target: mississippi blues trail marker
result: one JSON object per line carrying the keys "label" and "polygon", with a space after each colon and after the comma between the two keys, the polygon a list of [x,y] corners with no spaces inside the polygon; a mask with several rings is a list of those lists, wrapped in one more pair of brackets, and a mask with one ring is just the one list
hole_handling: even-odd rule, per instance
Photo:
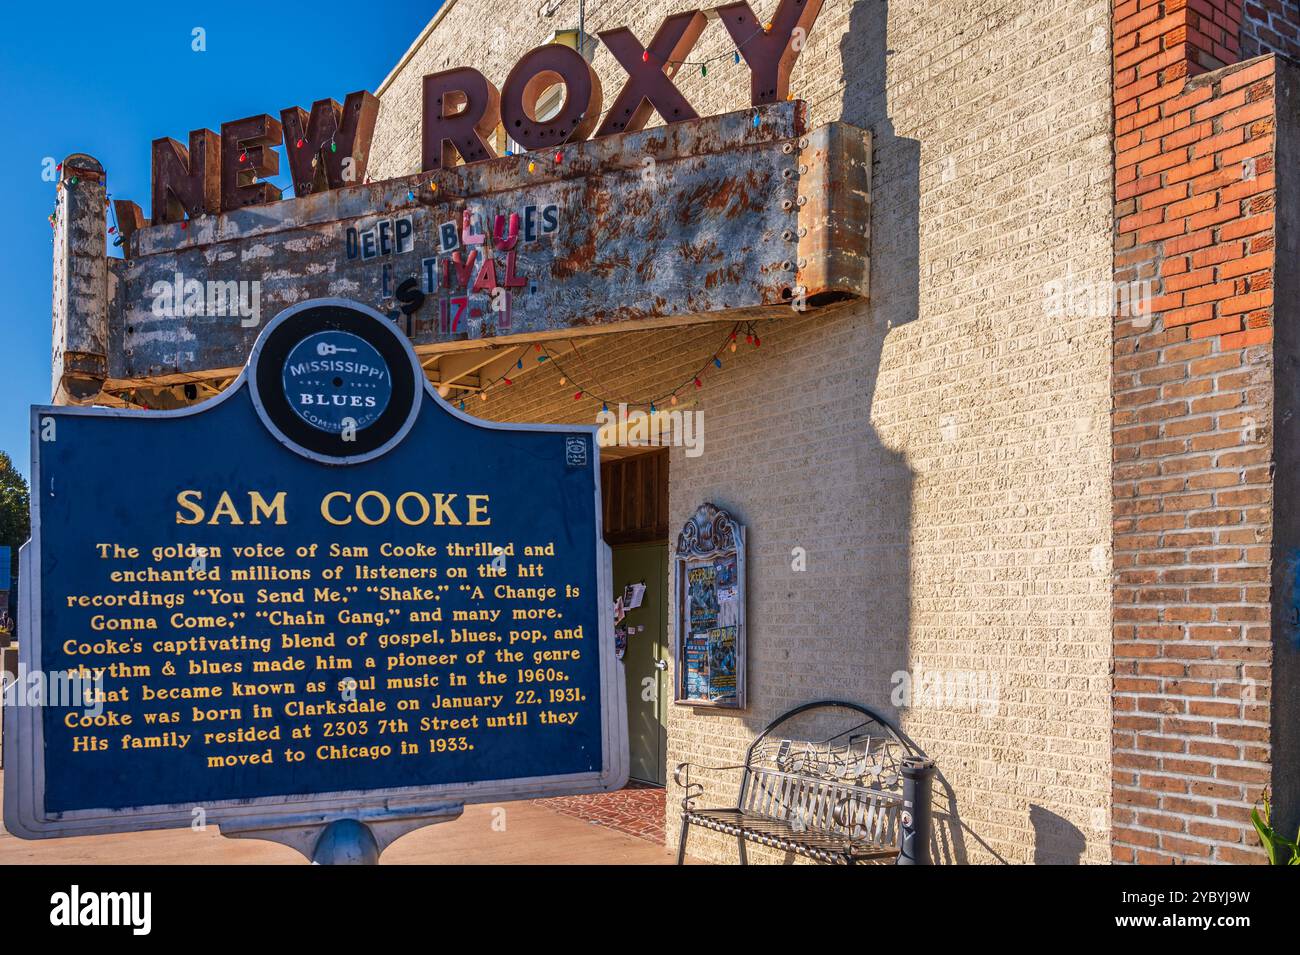
{"label": "mississippi blues trail marker", "polygon": [[287,309],[262,331],[239,380],[218,398],[182,411],[144,412],[62,407],[33,408],[33,535],[25,553],[21,662],[26,674],[75,673],[94,686],[93,698],[78,705],[15,706],[6,736],[5,826],[27,838],[192,825],[199,816],[228,832],[402,819],[401,831],[458,812],[460,803],[620,788],[628,777],[625,705],[613,647],[609,550],[602,540],[595,427],[505,425],[475,420],[454,409],[429,388],[409,342],[378,312],[341,300],[316,300]]}

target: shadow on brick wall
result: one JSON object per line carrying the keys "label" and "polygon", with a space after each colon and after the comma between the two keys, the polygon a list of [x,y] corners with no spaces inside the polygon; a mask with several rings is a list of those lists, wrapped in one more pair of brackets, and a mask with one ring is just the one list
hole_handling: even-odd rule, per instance
{"label": "shadow on brick wall", "polygon": [[[896,675],[907,672],[910,657],[911,529],[914,476],[904,456],[884,442],[873,420],[883,352],[890,331],[917,319],[919,296],[919,142],[897,136],[887,111],[887,4],[881,0],[864,0],[853,6],[839,50],[845,85],[839,116],[815,109],[814,125],[835,119],[872,133],[870,305],[852,304],[782,320],[767,333],[777,351],[809,350],[822,358],[798,398],[800,426],[782,440],[781,457],[807,463],[799,490],[801,518],[775,522],[768,501],[777,503],[792,490],[765,482],[749,488],[732,483],[704,490],[747,525],[751,564],[750,707],[735,718],[750,741],[778,716],[808,701],[839,699],[864,705],[899,725],[899,710],[892,699]],[[691,835],[691,851],[730,861],[735,851],[724,837],[698,832]],[[832,734],[811,716],[781,728],[782,738],[821,742]],[[956,839],[946,832],[936,839],[938,862],[966,861],[959,826]],[[794,865],[796,855],[754,845],[747,850],[751,861]],[[789,561],[794,550],[806,550],[806,572],[795,572]],[[711,805],[722,805],[735,794],[720,788],[710,791]],[[676,835],[676,815],[669,814],[669,839]],[[817,67],[835,72],[835,63]]]}
{"label": "shadow on brick wall", "polygon": [[[850,9],[849,27],[840,44],[841,66],[846,83],[840,120],[870,130],[872,137],[872,256],[871,299],[865,336],[864,382],[869,410],[873,409],[882,352],[890,332],[919,318],[920,293],[919,264],[920,141],[898,135],[889,112],[889,4],[883,0],[861,0]],[[867,414],[861,435],[868,514],[867,561],[870,596],[882,595],[886,605],[864,600],[866,660],[859,692],[863,702],[890,714],[907,734],[906,710],[900,715],[895,689],[899,684],[898,674],[910,670],[911,532],[914,475],[904,456],[885,445],[871,423],[874,416]],[[967,839],[976,837],[961,822],[954,790],[947,782],[940,762],[934,788],[933,861],[937,864],[960,864],[968,861]]]}
{"label": "shadow on brick wall", "polygon": [[1030,804],[1029,814],[1034,833],[1034,864],[1055,865],[1078,865],[1086,846],[1085,836],[1076,826],[1063,817],[1039,805]]}

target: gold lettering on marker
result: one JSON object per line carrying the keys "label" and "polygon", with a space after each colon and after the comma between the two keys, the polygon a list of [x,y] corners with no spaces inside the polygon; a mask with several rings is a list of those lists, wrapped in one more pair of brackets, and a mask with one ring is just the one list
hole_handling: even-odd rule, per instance
{"label": "gold lettering on marker", "polygon": [[285,515],[285,504],[286,492],[282,491],[276,493],[269,506],[260,493],[255,491],[250,491],[249,496],[252,513],[251,523],[255,525],[262,523],[260,518],[264,516],[269,518],[274,515],[275,519],[274,523],[278,526],[285,525],[287,521]]}
{"label": "gold lettering on marker", "polygon": [[203,508],[191,498],[201,499],[202,495],[200,491],[189,489],[180,491],[177,495],[177,504],[187,509],[191,516],[183,517],[179,510],[176,514],[176,523],[190,525],[200,523],[205,515]]}
{"label": "gold lettering on marker", "polygon": [[459,495],[453,494],[448,495],[434,494],[434,503],[437,513],[434,524],[449,524],[458,526],[462,523],[451,509],[451,502]]}
{"label": "gold lettering on marker", "polygon": [[346,502],[351,501],[351,496],[345,492],[339,491],[329,492],[322,500],[321,505],[321,513],[323,518],[332,525],[341,526],[348,524],[351,520],[350,516],[340,520],[336,520],[332,515],[330,509],[330,503],[335,498],[341,498]]}
{"label": "gold lettering on marker", "polygon": [[[175,522],[184,525],[192,525],[206,522],[211,525],[226,523],[241,527],[245,522],[228,491],[222,491],[210,515],[203,506],[203,492],[195,489],[184,489],[177,493],[176,503],[184,511],[178,510],[175,515]],[[250,490],[247,494],[250,512],[248,523],[260,525],[264,518],[273,520],[276,525],[287,525],[286,506],[286,491],[276,492],[269,503],[263,493]]]}
{"label": "gold lettering on marker", "polygon": [[470,506],[469,519],[468,524],[472,526],[485,526],[490,524],[490,519],[487,515],[488,495],[466,495]]}

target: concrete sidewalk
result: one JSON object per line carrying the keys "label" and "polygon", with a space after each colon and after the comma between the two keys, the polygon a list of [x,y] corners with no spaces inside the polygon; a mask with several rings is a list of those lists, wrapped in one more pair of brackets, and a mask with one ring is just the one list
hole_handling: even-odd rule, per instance
{"label": "concrete sidewalk", "polygon": [[[539,802],[522,802],[468,806],[460,820],[423,828],[400,839],[385,851],[381,860],[387,864],[618,864],[661,865],[674,863],[674,853],[643,839],[561,814]],[[214,826],[205,831],[173,830],[38,841],[21,840],[0,829],[0,864],[306,864],[302,856],[286,847],[260,841],[222,838]],[[504,831],[500,831],[502,817],[493,810],[504,809]]]}

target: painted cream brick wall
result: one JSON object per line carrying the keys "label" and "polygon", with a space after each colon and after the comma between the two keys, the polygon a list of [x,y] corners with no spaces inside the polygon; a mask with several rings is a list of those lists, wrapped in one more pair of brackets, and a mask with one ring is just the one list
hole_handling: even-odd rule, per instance
{"label": "painted cream brick wall", "polygon": [[[1047,0],[1031,3],[828,0],[793,73],[792,90],[810,103],[813,125],[841,119],[873,130],[872,302],[818,315],[786,314],[762,326],[759,350],[743,344],[690,400],[705,416],[705,454],[694,459],[672,450],[669,497],[676,527],[705,499],[733,510],[749,530],[750,709],[736,716],[670,706],[668,761],[736,762],[755,733],[782,710],[813,698],[843,696],[886,710],[938,763],[944,861],[1107,861],[1110,794],[1110,328],[1108,315],[1051,316],[1045,308],[1045,283],[1107,284],[1111,274],[1110,5],[1094,0]],[[534,2],[458,0],[384,91],[373,156],[375,179],[418,170],[420,75],[459,65],[475,65],[499,86],[516,57],[557,29],[576,25],[577,0],[564,0],[551,20],[539,19]],[[688,376],[726,334],[726,325],[614,335],[582,349],[587,387],[634,399]],[[891,707],[891,675],[907,670],[978,670],[1001,691],[992,711],[925,701],[900,712]],[[475,410],[502,419],[593,422],[596,406],[575,400],[554,369],[542,368]],[[728,60],[681,78],[683,91],[703,115],[748,106],[748,73]],[[686,4],[588,3],[588,31],[628,24],[647,40],[663,16]],[[734,862],[734,842],[693,830],[691,854]],[[609,104],[620,86],[619,69],[603,48],[595,58]],[[697,47],[696,59],[730,48],[724,30],[713,22]],[[669,783],[669,842],[676,843],[678,790]],[[706,794],[709,802],[735,798],[730,777]],[[795,547],[808,551],[807,572],[790,569]]]}

